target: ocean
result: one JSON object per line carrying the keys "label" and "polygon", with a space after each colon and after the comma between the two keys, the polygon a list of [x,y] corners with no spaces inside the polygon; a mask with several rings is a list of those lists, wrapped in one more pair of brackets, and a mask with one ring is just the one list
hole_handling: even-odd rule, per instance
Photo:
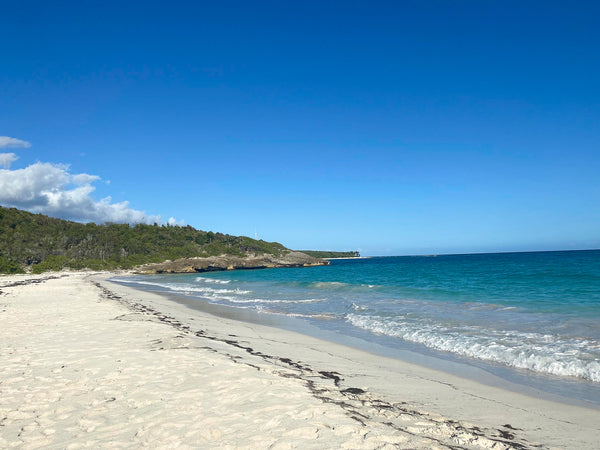
{"label": "ocean", "polygon": [[383,355],[396,356],[398,351],[480,368],[501,377],[548,392],[567,396],[600,405],[600,250],[578,251],[384,257],[332,260],[330,266],[292,269],[274,269],[124,277],[116,280],[138,288],[186,298],[201,305],[217,305],[229,309],[253,311],[257,317],[271,317],[269,323],[277,325],[277,316],[289,327],[290,320],[311,325],[308,329],[321,330],[337,341],[372,343]]}

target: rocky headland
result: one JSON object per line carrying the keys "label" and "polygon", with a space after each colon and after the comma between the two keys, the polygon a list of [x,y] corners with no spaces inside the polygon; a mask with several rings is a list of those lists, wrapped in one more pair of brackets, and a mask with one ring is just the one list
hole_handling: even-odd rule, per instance
{"label": "rocky headland", "polygon": [[233,255],[224,255],[205,257],[182,258],[174,260],[168,260],[161,263],[146,264],[138,267],[134,271],[143,274],[182,273],[190,273],[244,269],[284,268],[299,267],[307,267],[329,265],[329,261],[322,259],[313,257],[301,252],[291,251],[278,256],[269,254],[251,254],[244,257]]}

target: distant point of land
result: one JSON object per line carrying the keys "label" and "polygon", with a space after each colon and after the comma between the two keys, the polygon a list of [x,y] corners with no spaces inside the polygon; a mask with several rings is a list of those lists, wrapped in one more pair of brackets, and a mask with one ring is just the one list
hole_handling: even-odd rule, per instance
{"label": "distant point of land", "polygon": [[324,259],[343,258],[359,258],[361,254],[357,251],[326,251],[304,250],[298,250],[301,252],[313,257],[318,258]]}

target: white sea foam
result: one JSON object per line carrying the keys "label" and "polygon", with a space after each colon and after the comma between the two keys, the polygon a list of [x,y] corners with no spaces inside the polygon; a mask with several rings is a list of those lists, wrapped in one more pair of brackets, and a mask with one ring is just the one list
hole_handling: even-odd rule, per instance
{"label": "white sea foam", "polygon": [[289,316],[287,317],[307,318],[318,319],[329,320],[333,320],[338,318],[336,315],[332,314],[323,313],[319,314],[311,314],[291,313],[285,313],[284,315]]}
{"label": "white sea foam", "polygon": [[418,343],[437,350],[452,352],[463,356],[500,363],[522,369],[561,376],[573,376],[600,383],[600,366],[597,350],[599,343],[587,339],[561,338],[556,336],[512,331],[497,331],[474,327],[464,327],[457,329],[446,327],[440,324],[399,321],[381,317],[351,314],[347,316],[347,321],[353,325],[372,332],[403,339],[407,341]]}
{"label": "white sea foam", "polygon": [[219,289],[208,287],[199,287],[195,285],[186,284],[164,283],[157,282],[143,281],[139,280],[134,282],[138,284],[154,286],[164,288],[173,291],[179,292],[183,292],[207,294],[248,294],[252,292],[248,290],[234,289]]}
{"label": "white sea foam", "polygon": [[201,277],[197,277],[196,280],[196,282],[212,283],[217,284],[228,284],[232,281],[230,280],[222,280],[218,279]]}
{"label": "white sea foam", "polygon": [[336,289],[348,286],[350,286],[349,284],[341,282],[315,282],[311,285],[318,288],[331,289]]}
{"label": "white sea foam", "polygon": [[244,299],[238,298],[230,299],[231,302],[236,303],[282,303],[287,304],[310,303],[316,303],[326,301],[325,299],[313,299],[291,300],[270,299],[252,298]]}
{"label": "white sea foam", "polygon": [[269,310],[264,307],[259,305],[256,309],[262,314],[266,314],[282,316],[298,318],[320,319],[327,320],[332,320],[340,318],[334,314],[322,313],[313,314],[291,313],[284,313],[282,312]]}
{"label": "white sea foam", "polygon": [[372,284],[356,284],[348,283],[333,281],[329,281],[327,282],[315,282],[311,283],[311,287],[322,289],[334,290],[345,289],[367,288],[369,289],[380,288],[383,286]]}

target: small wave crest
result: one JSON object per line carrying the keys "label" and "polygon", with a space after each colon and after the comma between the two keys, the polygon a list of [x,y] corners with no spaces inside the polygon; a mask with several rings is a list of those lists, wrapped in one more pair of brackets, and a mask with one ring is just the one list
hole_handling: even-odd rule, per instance
{"label": "small wave crest", "polygon": [[307,314],[301,313],[296,313],[288,312],[288,313],[277,311],[273,311],[259,305],[256,310],[262,314],[266,314],[282,316],[298,318],[316,319],[329,320],[334,320],[340,318],[334,314],[326,313]]}
{"label": "small wave crest", "polygon": [[499,363],[517,368],[554,375],[576,377],[600,383],[600,364],[597,354],[590,353],[599,343],[584,339],[572,339],[534,333],[525,333],[513,331],[503,331],[485,330],[478,327],[448,328],[440,324],[408,322],[388,319],[383,317],[349,314],[346,318],[349,323],[357,327],[379,334],[400,338],[407,341],[421,344],[433,349],[450,352],[463,356]]}
{"label": "small wave crest", "polygon": [[184,292],[206,294],[249,294],[253,291],[237,289],[220,289],[209,287],[199,287],[195,285],[185,284],[175,284],[146,281],[135,281],[137,284],[153,286],[177,292]]}
{"label": "small wave crest", "polygon": [[360,290],[365,288],[369,290],[379,288],[382,286],[371,284],[358,284],[330,281],[326,282],[322,281],[320,282],[314,282],[309,285],[309,287],[326,290],[353,290],[357,289]]}
{"label": "small wave crest", "polygon": [[352,308],[356,311],[364,311],[368,309],[367,307],[359,305],[353,302],[352,304]]}
{"label": "small wave crest", "polygon": [[217,284],[228,284],[232,281],[230,280],[222,280],[218,279],[201,277],[197,277],[196,280],[196,282],[210,283]]}
{"label": "small wave crest", "polygon": [[349,286],[349,284],[341,282],[315,282],[311,284],[314,287],[324,289],[337,289]]}
{"label": "small wave crest", "polygon": [[254,298],[240,299],[241,298],[233,299],[228,298],[228,300],[234,303],[274,303],[272,304],[279,303],[287,304],[310,303],[316,303],[326,301],[325,299],[313,299],[291,300],[269,299]]}

